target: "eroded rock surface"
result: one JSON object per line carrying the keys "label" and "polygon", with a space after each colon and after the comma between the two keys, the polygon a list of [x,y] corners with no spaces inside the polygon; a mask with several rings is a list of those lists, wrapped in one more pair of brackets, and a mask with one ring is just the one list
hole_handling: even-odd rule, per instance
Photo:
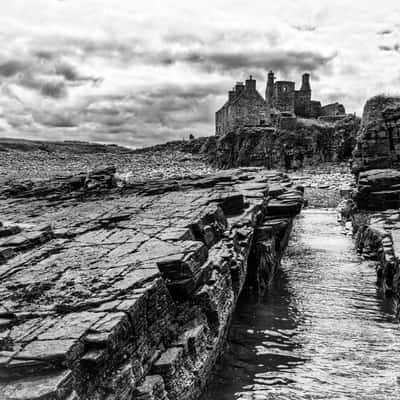
{"label": "eroded rock surface", "polygon": [[399,168],[400,164],[400,98],[381,96],[374,96],[365,103],[361,126],[357,136],[356,146],[353,152],[353,171],[357,174],[362,171],[370,169]]}
{"label": "eroded rock surface", "polygon": [[396,208],[400,207],[400,172],[392,169],[375,169],[362,172],[360,173],[357,184],[357,189],[354,195],[355,201],[360,209],[369,210],[383,210]]}
{"label": "eroded rock surface", "polygon": [[0,191],[0,398],[6,400],[60,400],[193,399],[199,394],[222,347],[236,301],[245,284],[258,290],[267,284],[277,266],[288,239],[293,218],[300,210],[302,203],[302,189],[293,185],[285,174],[255,168],[230,170],[200,178],[134,183],[120,187],[111,169],[66,179],[32,183],[18,187],[6,186]]}
{"label": "eroded rock surface", "polygon": [[290,127],[280,126],[276,127],[266,126],[246,126],[229,132],[223,136],[212,138],[200,138],[188,143],[184,148],[184,150],[207,155],[210,162],[220,168],[229,168],[241,166],[265,166],[269,168],[279,168],[312,165],[316,166],[324,162],[348,160],[351,155],[360,122],[359,118],[350,115],[345,118],[331,122],[316,120],[299,119]]}

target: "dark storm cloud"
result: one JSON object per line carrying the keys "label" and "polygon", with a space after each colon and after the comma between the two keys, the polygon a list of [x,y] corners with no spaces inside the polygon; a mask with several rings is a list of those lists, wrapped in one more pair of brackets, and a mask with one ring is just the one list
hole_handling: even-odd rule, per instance
{"label": "dark storm cloud", "polygon": [[67,111],[58,111],[53,113],[52,112],[48,113],[40,112],[42,113],[34,113],[33,116],[35,122],[43,126],[47,127],[58,128],[62,127],[63,128],[70,128],[78,126],[77,116]]}
{"label": "dark storm cloud", "polygon": [[379,50],[387,52],[400,52],[400,44],[396,44],[392,46],[384,45],[382,45],[378,46]]}
{"label": "dark storm cloud", "polygon": [[182,129],[190,123],[211,123],[213,111],[210,105],[214,96],[225,92],[225,88],[221,85],[188,85],[182,86],[170,85],[139,91],[134,95],[124,96],[104,96],[92,99],[84,111],[83,121],[97,123],[104,126],[117,128],[123,126],[131,125],[131,129],[137,124],[159,125],[171,129]]}
{"label": "dark storm cloud", "polygon": [[[280,42],[280,36],[278,32],[272,30],[267,32],[255,33],[248,31],[240,31],[229,33],[222,32],[215,33],[206,39],[194,34],[168,33],[162,38],[165,44],[164,48],[152,49],[144,45],[139,39],[132,37],[124,39],[106,40],[95,40],[83,38],[63,38],[56,41],[49,39],[47,45],[35,50],[36,56],[52,61],[58,53],[66,57],[77,57],[82,60],[92,57],[102,58],[108,62],[114,62],[125,65],[139,64],[148,65],[159,65],[168,67],[179,63],[188,64],[201,69],[206,72],[219,71],[224,73],[248,69],[258,69],[263,70],[274,69],[280,72],[287,73],[293,70],[297,72],[307,70],[311,72],[325,67],[335,58],[337,54],[325,55],[317,51],[307,51],[281,50],[274,48]],[[265,42],[267,50],[261,51],[249,50],[249,46],[243,45],[243,51],[217,51],[212,49],[216,44],[243,43],[261,43]],[[59,66],[58,69],[67,80],[80,78],[75,69],[70,66]],[[172,43],[181,45],[182,49],[176,50],[169,49]],[[312,30],[313,26],[302,26],[296,28],[306,30]],[[200,48],[195,50],[190,50],[191,44],[198,44]]]}
{"label": "dark storm cloud", "polygon": [[391,34],[392,32],[392,30],[390,29],[384,29],[386,30],[382,30],[378,32],[377,31],[377,35],[382,35],[382,36]]}
{"label": "dark storm cloud", "polygon": [[326,56],[318,52],[308,51],[291,51],[279,50],[255,51],[245,50],[238,52],[219,52],[203,50],[189,51],[177,51],[175,52],[165,50],[157,52],[130,52],[131,56],[130,63],[141,63],[147,65],[156,65],[169,66],[179,63],[185,63],[196,67],[208,72],[218,71],[224,73],[236,72],[240,70],[258,69],[266,71],[272,69],[285,73],[293,71],[301,72],[306,70],[312,72],[325,67],[337,56],[337,53]]}
{"label": "dark storm cloud", "polygon": [[[53,107],[42,109],[38,106],[26,111],[33,118],[12,121],[25,131],[45,132],[60,135],[79,135],[89,140],[123,142],[137,147],[187,137],[190,132],[213,135],[214,112],[226,98],[229,87],[238,79],[243,80],[251,73],[257,78],[259,87],[265,85],[265,72],[272,69],[283,76],[294,73],[313,72],[313,79],[317,79],[320,71],[326,71],[336,54],[328,55],[315,51],[278,50],[275,46],[281,41],[280,33],[275,31],[256,33],[249,31],[233,32],[217,32],[201,38],[194,34],[181,34],[171,33],[162,38],[161,44],[157,43],[155,48],[132,38],[128,40],[100,40],[69,38],[48,38],[32,45],[30,51],[19,58],[15,57],[11,60],[0,60],[0,74],[9,82],[34,91],[45,98],[56,100]],[[82,72],[94,66],[99,64],[99,70],[106,74],[116,65],[119,73],[121,68],[135,70],[135,66],[174,68],[190,72],[177,84],[143,81],[146,87],[132,86],[132,79],[128,73],[126,85],[117,94],[107,93],[110,84],[97,91],[96,86],[99,80]],[[77,91],[78,96],[69,96],[76,86],[93,83],[89,91]],[[252,43],[261,43],[259,52],[253,49]],[[229,43],[237,44],[234,52]],[[196,80],[197,84],[189,83],[187,79]],[[68,97],[67,102],[60,101]]]}
{"label": "dark storm cloud", "polygon": [[101,82],[102,78],[90,76],[86,76],[82,74],[72,65],[64,61],[65,62],[59,62],[55,63],[55,67],[54,71],[55,75],[61,76],[69,83],[77,83],[92,82],[93,84],[97,84]]}
{"label": "dark storm cloud", "polygon": [[40,86],[40,92],[43,96],[50,97],[57,99],[63,98],[66,97],[67,93],[66,86],[64,82],[43,82]]}
{"label": "dark storm cloud", "polygon": [[280,72],[287,73],[294,71],[298,72],[309,71],[311,72],[327,66],[336,56],[336,54],[325,56],[317,52],[305,51],[293,51],[274,50],[261,52],[250,51],[237,53],[208,53],[203,54],[195,53],[182,57],[186,61],[195,64],[197,64],[206,69],[226,71],[257,69],[267,70],[272,69]]}
{"label": "dark storm cloud", "polygon": [[0,77],[4,78],[6,83],[12,83],[19,86],[33,90],[42,96],[57,99],[65,98],[68,94],[68,88],[74,86],[78,86],[88,82],[95,84],[99,82],[98,78],[85,76],[78,71],[73,65],[64,60],[57,59],[55,55],[50,52],[34,51],[32,53],[26,54],[3,61],[0,65]]}
{"label": "dark storm cloud", "polygon": [[62,76],[68,81],[76,81],[81,79],[81,78],[76,69],[72,66],[66,63],[58,63],[55,67],[55,73]]}
{"label": "dark storm cloud", "polygon": [[38,58],[49,61],[55,58],[56,54],[51,51],[41,50],[34,50],[32,53],[32,55]]}
{"label": "dark storm cloud", "polygon": [[219,83],[212,84],[211,82],[206,84],[200,84],[192,85],[194,84],[178,85],[164,85],[161,87],[156,87],[151,90],[147,92],[147,96],[152,99],[157,98],[164,98],[169,97],[185,99],[196,99],[198,100],[211,95],[216,95],[220,94],[224,92],[224,88],[223,84]]}
{"label": "dark storm cloud", "polygon": [[61,56],[69,58],[75,58],[84,61],[92,57],[104,58],[108,61],[126,62],[134,60],[141,56],[140,53],[141,45],[143,42],[135,37],[126,37],[122,39],[97,39],[82,37],[66,37],[56,37],[46,38],[46,40],[34,41],[31,44],[34,56],[47,60],[52,60],[57,59]]}
{"label": "dark storm cloud", "polygon": [[11,77],[17,74],[26,70],[27,69],[27,65],[21,61],[17,60],[9,60],[2,63],[0,63],[0,76],[7,78]]}
{"label": "dark storm cloud", "polygon": [[[37,129],[54,128],[77,128],[92,140],[114,142],[116,137],[120,141],[123,136],[123,143],[137,146],[148,145],[186,137],[200,125],[204,131],[213,122],[215,107],[215,96],[225,92],[226,88],[221,84],[208,84],[165,85],[139,90],[133,94],[95,95],[88,96],[85,102],[69,109],[49,110],[43,110],[34,114],[34,120]],[[211,129],[209,135],[213,133]]]}
{"label": "dark storm cloud", "polygon": [[211,123],[213,119],[213,100],[216,95],[225,94],[226,88],[220,84],[207,84],[205,85],[186,85],[185,87],[176,85],[169,85],[151,90],[146,93],[142,93],[137,100],[137,104],[132,107],[135,113],[139,115],[144,122],[151,123],[160,124],[166,128],[181,129],[195,123]]}
{"label": "dark storm cloud", "polygon": [[67,88],[64,80],[53,76],[44,76],[40,74],[40,71],[28,71],[19,75],[17,79],[13,80],[13,83],[22,87],[36,91],[39,94],[45,97],[51,97],[49,98],[59,99],[63,98],[67,96]]}

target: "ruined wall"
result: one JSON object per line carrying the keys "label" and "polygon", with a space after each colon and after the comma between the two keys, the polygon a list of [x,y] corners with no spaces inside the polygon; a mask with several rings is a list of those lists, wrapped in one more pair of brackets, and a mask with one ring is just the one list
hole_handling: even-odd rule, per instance
{"label": "ruined wall", "polygon": [[215,115],[216,125],[216,135],[219,136],[223,135],[228,129],[228,106],[226,103],[221,109],[217,111]]}
{"label": "ruined wall", "polygon": [[400,168],[400,99],[391,97],[381,96],[376,96],[367,101],[364,108],[361,126],[357,136],[357,140],[353,155],[354,160],[353,167],[353,172],[357,174],[361,171],[378,168]]}
{"label": "ruined wall", "polygon": [[321,102],[312,100],[310,104],[310,118],[318,118],[321,114]]}
{"label": "ruined wall", "polygon": [[295,112],[296,116],[308,118],[311,114],[311,91],[303,91],[299,90],[301,91],[295,91]]}
{"label": "ruined wall", "polygon": [[281,112],[295,113],[295,83],[287,81],[277,81],[274,86],[273,107]]}
{"label": "ruined wall", "polygon": [[336,102],[336,103],[329,104],[322,107],[321,108],[320,116],[336,116],[345,115],[346,111],[345,112],[345,107],[341,104]]}
{"label": "ruined wall", "polygon": [[266,107],[265,102],[257,92],[251,91],[241,96],[229,109],[227,131],[229,131],[238,127],[249,125],[249,126],[260,125],[261,123],[265,123],[267,118],[266,113]]}
{"label": "ruined wall", "polygon": [[221,136],[238,127],[249,125],[250,126],[265,124],[268,118],[267,111],[266,102],[258,92],[256,88],[256,81],[250,76],[244,85],[240,82],[235,85],[235,90],[229,91],[229,96],[228,100],[221,109],[216,112],[216,135]]}
{"label": "ruined wall", "polygon": [[0,225],[0,362],[0,399],[5,400],[186,400],[198,397],[222,348],[236,302],[249,274],[248,285],[257,290],[266,285],[278,265],[290,231],[292,219],[301,209],[303,192],[292,185],[285,174],[249,168],[179,181],[152,181],[118,186],[111,168],[96,173],[40,182],[25,186],[11,184],[0,189],[0,207],[2,214]]}

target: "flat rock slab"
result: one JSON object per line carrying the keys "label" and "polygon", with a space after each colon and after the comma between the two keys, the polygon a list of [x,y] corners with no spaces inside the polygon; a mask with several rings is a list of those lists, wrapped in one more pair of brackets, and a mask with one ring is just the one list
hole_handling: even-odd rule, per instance
{"label": "flat rock slab", "polygon": [[[236,228],[258,220],[264,209],[271,216],[291,216],[299,212],[302,204],[302,194],[291,187],[285,174],[256,168],[224,171],[210,176],[174,181],[155,181],[115,188],[112,169],[74,177],[7,187],[0,195],[0,351],[0,398],[5,400],[76,399],[74,390],[96,392],[99,377],[119,375],[110,385],[120,386],[118,379],[132,380],[131,387],[135,387],[135,380],[150,372],[151,364],[154,381],[149,377],[137,391],[149,386],[164,391],[157,375],[172,373],[183,351],[181,347],[172,347],[156,361],[157,347],[169,340],[171,322],[177,311],[177,303],[187,301],[204,281],[212,281],[219,268],[209,256],[222,240],[233,240],[236,246],[249,246],[252,240],[248,230]],[[127,359],[128,353],[134,365],[126,366],[127,375],[122,378],[121,360]],[[103,371],[92,377],[87,369]]]}

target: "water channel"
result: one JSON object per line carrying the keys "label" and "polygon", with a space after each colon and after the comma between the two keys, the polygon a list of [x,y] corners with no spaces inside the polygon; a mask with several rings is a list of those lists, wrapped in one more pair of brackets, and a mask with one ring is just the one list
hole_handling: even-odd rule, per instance
{"label": "water channel", "polygon": [[264,399],[295,400],[340,399],[381,400],[400,399],[400,328],[394,318],[394,308],[390,299],[385,299],[375,285],[376,276],[373,264],[360,258],[355,252],[352,238],[344,234],[341,226],[337,223],[334,211],[320,209],[306,210],[297,218],[290,243],[282,262],[281,268],[268,292],[260,299],[241,296],[233,319],[226,350],[215,369],[213,377],[201,400],[260,400]]}

